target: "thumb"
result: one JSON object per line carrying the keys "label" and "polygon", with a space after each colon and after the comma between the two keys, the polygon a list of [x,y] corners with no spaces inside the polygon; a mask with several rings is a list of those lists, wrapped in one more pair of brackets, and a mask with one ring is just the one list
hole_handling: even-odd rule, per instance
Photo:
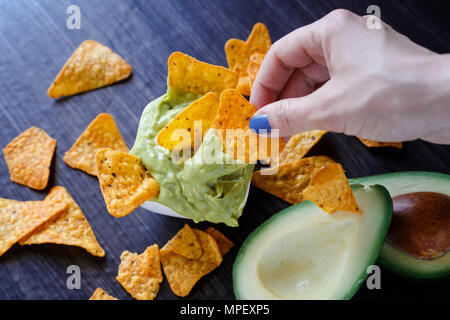
{"label": "thumb", "polygon": [[327,101],[328,100],[322,93],[322,88],[310,94],[302,97],[285,99],[268,104],[257,111],[250,121],[250,129],[257,133],[264,128],[268,133],[278,128],[280,137],[287,137],[303,131],[314,130],[323,130],[339,132],[342,127],[337,121],[336,117],[331,114],[330,105]]}

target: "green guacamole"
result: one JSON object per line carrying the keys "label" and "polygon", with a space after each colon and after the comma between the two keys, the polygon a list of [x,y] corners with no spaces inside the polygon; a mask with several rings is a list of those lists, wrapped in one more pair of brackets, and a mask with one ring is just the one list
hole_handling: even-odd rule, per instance
{"label": "green guacamole", "polygon": [[[150,199],[171,208],[178,213],[192,219],[196,222],[205,221],[216,223],[222,222],[229,226],[237,226],[239,217],[242,213],[243,205],[254,167],[254,165],[231,160],[227,156],[221,149],[220,142],[212,128],[205,133],[202,144],[192,157],[180,163],[171,160],[171,152],[157,144],[157,135],[174,117],[200,96],[175,92],[169,89],[166,94],[154,100],[148,104],[142,114],[134,146],[130,153],[140,158],[147,169],[159,184],[160,192],[157,199]],[[217,164],[205,161],[203,155],[213,153],[216,158],[224,159]]]}

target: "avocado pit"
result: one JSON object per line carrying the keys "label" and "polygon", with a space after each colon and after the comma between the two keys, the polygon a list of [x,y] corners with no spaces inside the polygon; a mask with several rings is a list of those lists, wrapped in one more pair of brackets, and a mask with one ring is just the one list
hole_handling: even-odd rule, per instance
{"label": "avocado pit", "polygon": [[447,253],[450,248],[450,197],[444,194],[433,192],[415,192],[397,196],[393,198],[393,215],[390,227],[388,232],[387,239],[391,244],[412,256],[421,259],[435,259]]}

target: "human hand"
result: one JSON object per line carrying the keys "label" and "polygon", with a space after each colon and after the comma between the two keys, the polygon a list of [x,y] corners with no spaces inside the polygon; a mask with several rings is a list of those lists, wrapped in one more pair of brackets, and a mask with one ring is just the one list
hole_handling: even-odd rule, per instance
{"label": "human hand", "polygon": [[274,43],[264,60],[253,85],[250,102],[260,109],[251,120],[250,127],[255,130],[264,129],[279,129],[280,136],[289,136],[302,131],[317,129],[339,132],[368,139],[387,142],[412,140],[419,138],[436,143],[450,143],[450,59],[448,55],[440,55],[418,45],[380,21],[382,29],[368,29],[365,17],[340,9],[311,24],[296,30]]}

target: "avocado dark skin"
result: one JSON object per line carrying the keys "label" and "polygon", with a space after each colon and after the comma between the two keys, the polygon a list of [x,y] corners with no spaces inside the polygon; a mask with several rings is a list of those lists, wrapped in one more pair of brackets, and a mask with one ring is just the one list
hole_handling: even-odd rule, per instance
{"label": "avocado dark skin", "polygon": [[421,259],[435,259],[445,254],[450,248],[450,197],[444,194],[432,192],[415,192],[397,196],[393,198],[393,215],[390,227],[388,232],[387,239],[392,245],[414,257]]}

